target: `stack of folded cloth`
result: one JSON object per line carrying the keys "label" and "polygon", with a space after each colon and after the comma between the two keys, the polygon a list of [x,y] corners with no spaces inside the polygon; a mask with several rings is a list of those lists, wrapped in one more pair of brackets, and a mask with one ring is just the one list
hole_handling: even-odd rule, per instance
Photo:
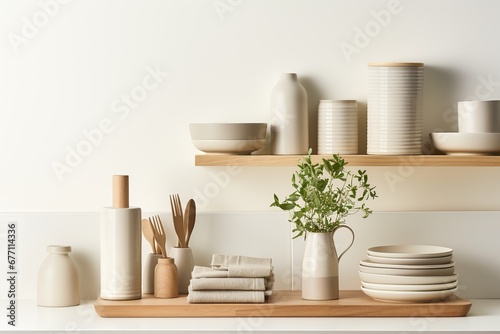
{"label": "stack of folded cloth", "polygon": [[219,255],[215,254],[212,258],[212,262],[210,267],[195,266],[192,273],[187,299],[189,303],[264,303],[267,297],[272,294],[272,288],[274,281],[272,262],[271,258],[257,258],[242,256],[235,256]]}

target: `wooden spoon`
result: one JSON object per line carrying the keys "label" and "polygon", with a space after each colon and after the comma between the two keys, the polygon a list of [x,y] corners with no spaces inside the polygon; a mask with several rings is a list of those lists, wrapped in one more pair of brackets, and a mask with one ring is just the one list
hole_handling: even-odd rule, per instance
{"label": "wooden spoon", "polygon": [[190,199],[186,205],[185,213],[184,215],[184,219],[187,220],[187,228],[186,232],[185,241],[186,247],[189,247],[189,243],[191,235],[195,225],[196,215],[196,205],[194,200]]}
{"label": "wooden spoon", "polygon": [[142,227],[142,231],[145,238],[150,244],[152,248],[152,253],[155,254],[157,253],[155,246],[155,239],[153,231],[151,227],[151,225],[148,219],[142,219],[141,223]]}

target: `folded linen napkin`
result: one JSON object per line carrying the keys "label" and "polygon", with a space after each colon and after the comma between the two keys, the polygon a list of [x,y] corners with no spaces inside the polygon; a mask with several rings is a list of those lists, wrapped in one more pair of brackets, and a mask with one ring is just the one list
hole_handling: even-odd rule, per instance
{"label": "folded linen napkin", "polygon": [[271,275],[273,269],[272,264],[272,259],[268,258],[258,258],[243,256],[233,256],[214,254],[212,258],[211,267],[216,270],[228,271],[228,277],[267,277]]}
{"label": "folded linen napkin", "polygon": [[262,291],[266,291],[266,284],[264,278],[200,278],[196,279],[190,279],[190,286],[191,290],[195,291],[200,290],[243,290]]}
{"label": "folded linen napkin", "polygon": [[[216,270],[208,267],[198,266],[194,266],[192,273],[192,279],[216,278],[226,279],[230,278],[229,271],[221,270]],[[271,291],[273,287],[274,283],[274,274],[272,269],[268,277],[264,277],[265,281],[265,288],[267,291]],[[250,278],[257,278],[255,277],[247,277]],[[236,278],[241,278],[240,276]]]}
{"label": "folded linen napkin", "polygon": [[264,291],[223,291],[225,290],[213,291],[208,290],[200,291],[190,290],[186,300],[190,303],[265,303],[265,295]]}

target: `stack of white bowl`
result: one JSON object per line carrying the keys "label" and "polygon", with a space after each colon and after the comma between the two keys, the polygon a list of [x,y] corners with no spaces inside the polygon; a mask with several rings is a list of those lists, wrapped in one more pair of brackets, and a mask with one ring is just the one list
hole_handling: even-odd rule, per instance
{"label": "stack of white bowl", "polygon": [[318,111],[318,154],[358,154],[358,109],[356,100],[320,100]]}
{"label": "stack of white bowl", "polygon": [[423,63],[370,63],[369,68],[369,84],[367,108],[367,153],[384,155],[411,154],[421,154],[422,140],[423,68]]}
{"label": "stack of white bowl", "polygon": [[361,288],[363,292],[374,299],[384,301],[412,303],[413,302],[430,302],[445,299],[457,291],[457,279],[458,275],[454,273],[454,263],[452,259],[452,249],[438,246],[422,245],[391,245],[371,248],[367,250],[367,259],[360,261],[359,272],[362,284]]}

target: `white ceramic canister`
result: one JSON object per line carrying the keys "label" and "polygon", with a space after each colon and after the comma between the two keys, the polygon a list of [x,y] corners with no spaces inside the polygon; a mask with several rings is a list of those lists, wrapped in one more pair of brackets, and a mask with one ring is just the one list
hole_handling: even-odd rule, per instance
{"label": "white ceramic canister", "polygon": [[158,258],[162,258],[162,254],[158,254],[148,253],[144,264],[142,282],[143,280],[143,293],[147,293],[154,294],[154,278],[155,268],[158,263]]}
{"label": "white ceramic canister", "polygon": [[320,100],[318,108],[318,154],[358,154],[358,108],[356,100]]}
{"label": "white ceramic canister", "polygon": [[306,154],[309,148],[308,135],[308,108],[307,95],[306,91],[299,81],[296,73],[283,73],[274,87],[271,94],[270,136],[271,140],[272,154]]}
{"label": "white ceramic canister", "polygon": [[178,279],[179,293],[184,294],[188,293],[188,289],[190,282],[191,278],[191,274],[193,270],[194,266],[194,260],[193,253],[191,248],[172,247],[169,254],[172,259],[173,257],[178,273]]}
{"label": "white ceramic canister", "polygon": [[77,269],[69,254],[72,251],[70,246],[51,245],[47,247],[48,255],[40,267],[38,272],[37,283],[37,302],[38,306],[57,307],[75,306],[80,304],[80,281]]}
{"label": "white ceramic canister", "polygon": [[114,175],[113,180],[113,207],[106,207],[101,210],[101,290],[100,298],[111,300],[125,300],[140,299],[142,294],[141,279],[142,250],[141,245],[142,236],[141,227],[141,208],[128,207],[128,176],[120,175]]}
{"label": "white ceramic canister", "polygon": [[423,63],[370,63],[368,70],[369,77],[367,109],[367,154],[422,154],[422,135],[423,117],[422,113],[423,93],[424,69]]}

